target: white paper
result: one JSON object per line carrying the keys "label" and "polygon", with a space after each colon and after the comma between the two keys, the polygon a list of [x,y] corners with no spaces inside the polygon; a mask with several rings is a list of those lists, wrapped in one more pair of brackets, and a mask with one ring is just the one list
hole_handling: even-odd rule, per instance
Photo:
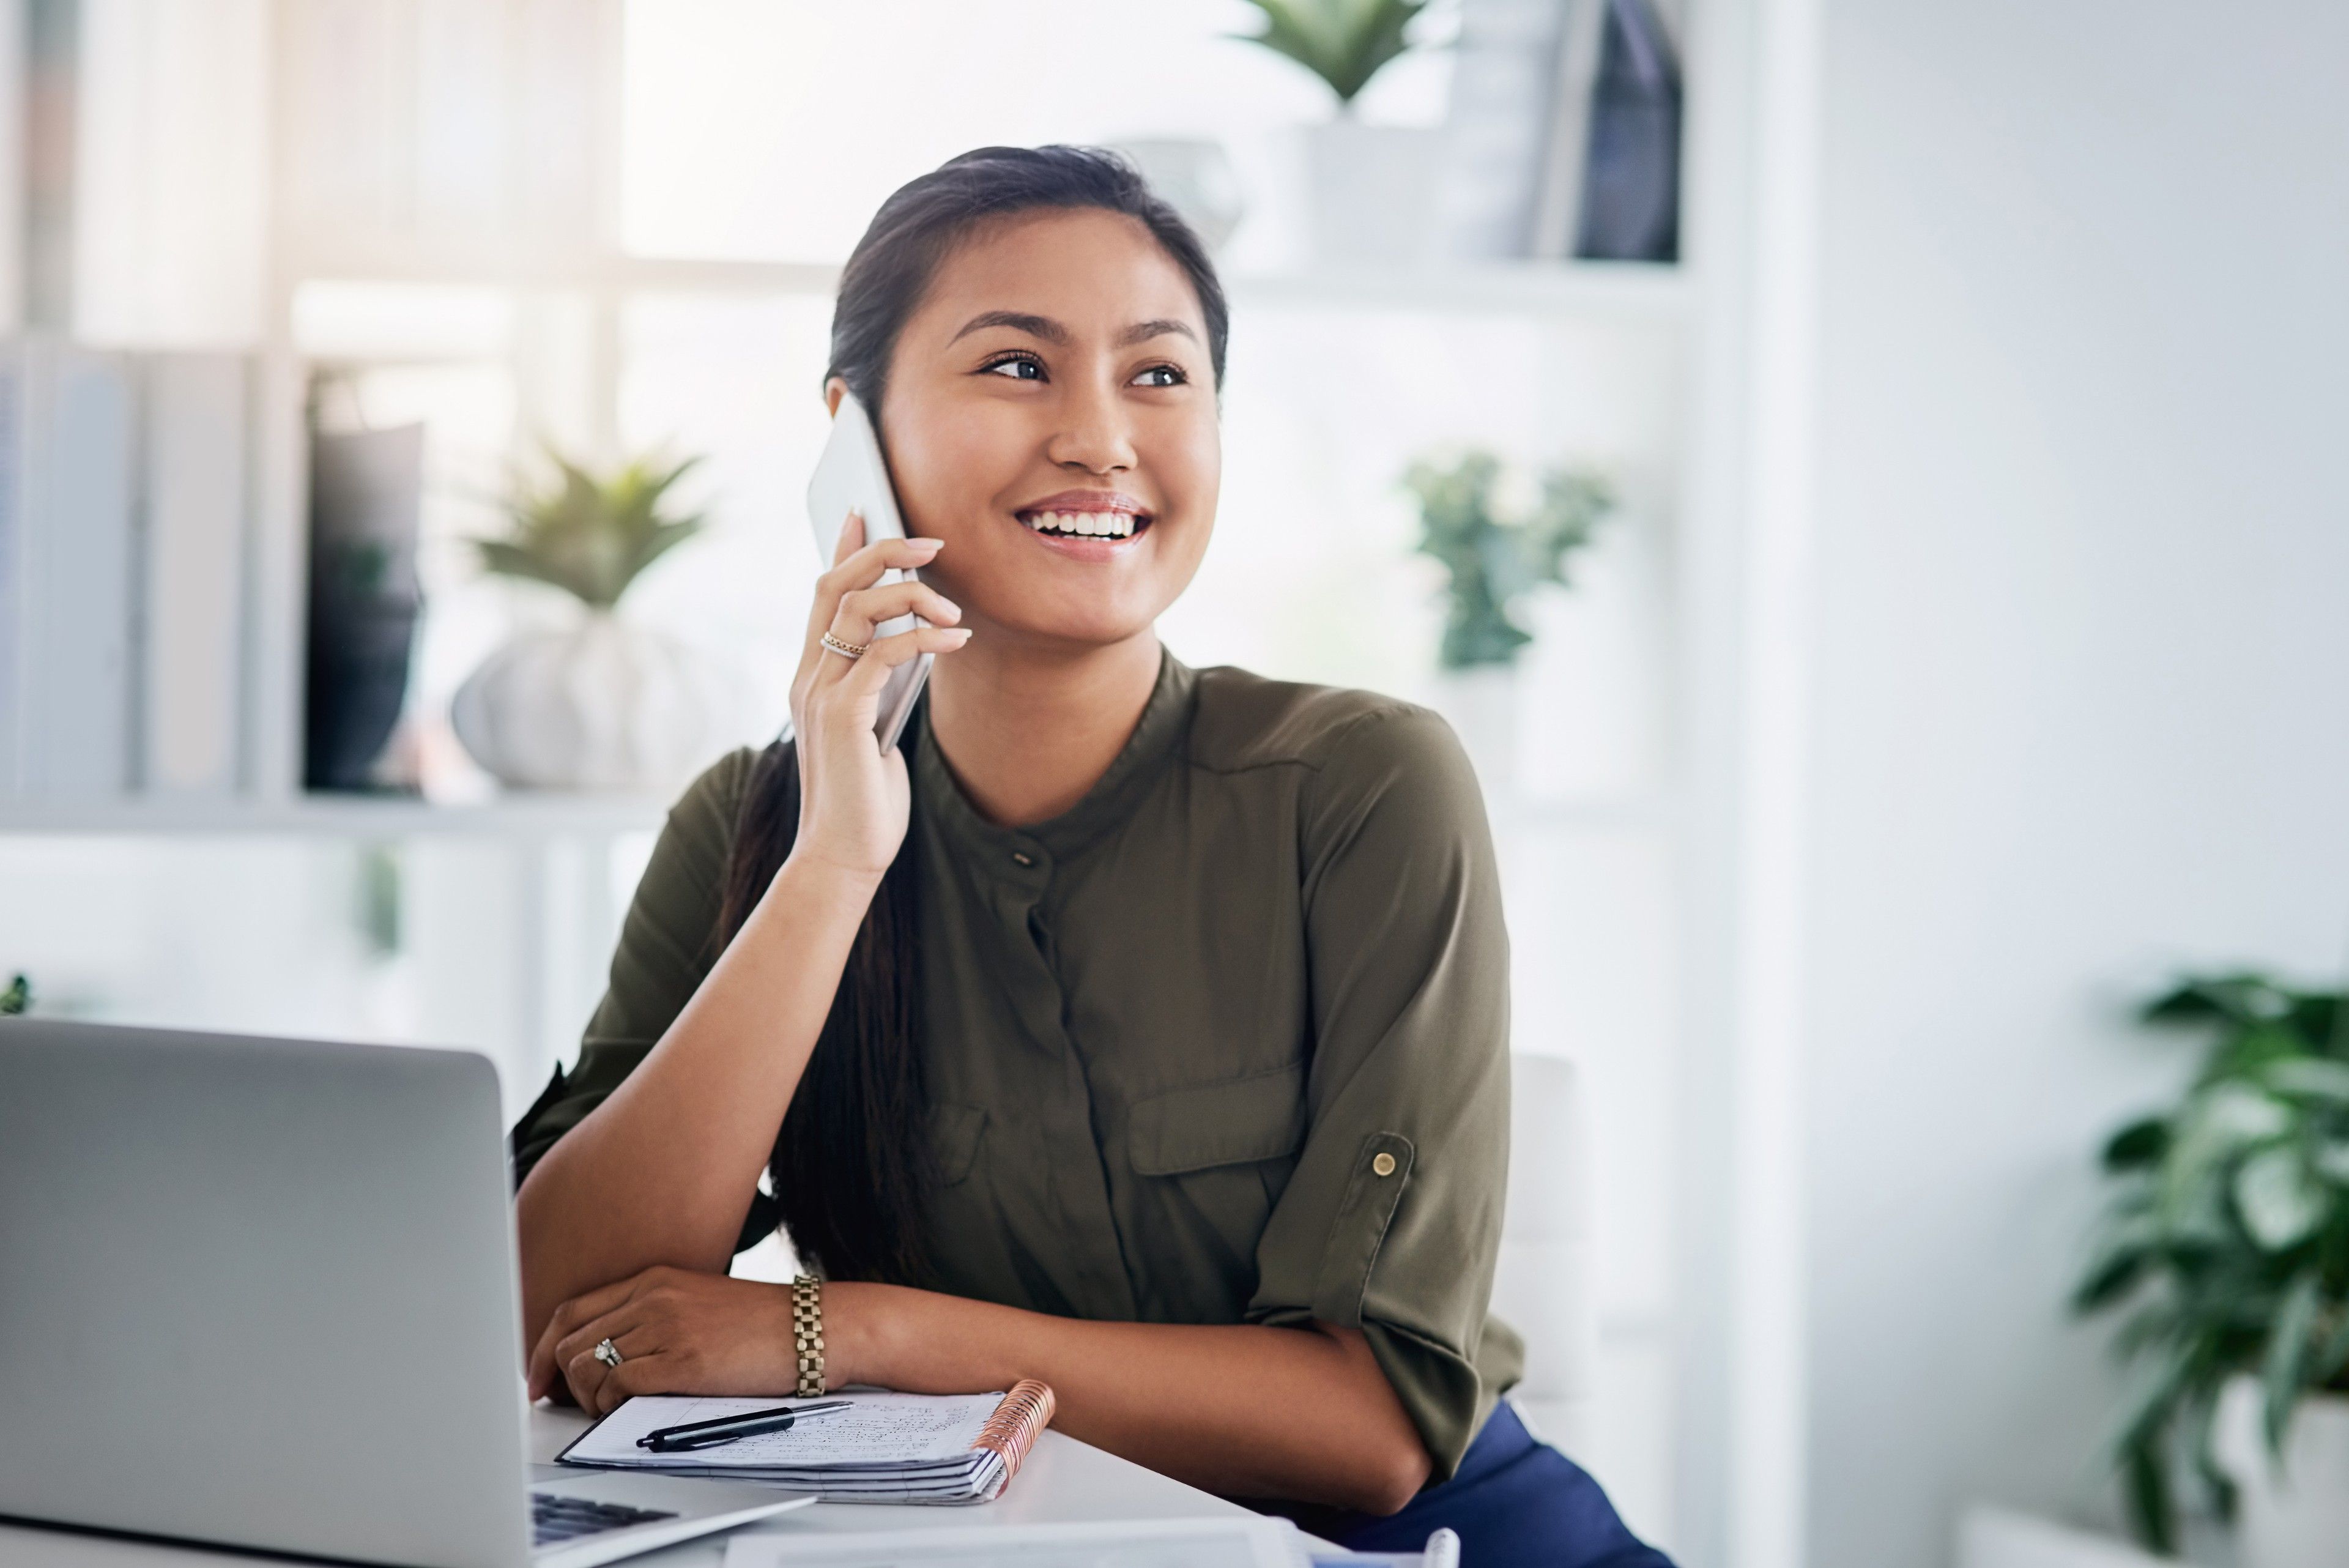
{"label": "white paper", "polygon": [[1237,1516],[1227,1519],[1015,1526],[978,1525],[870,1534],[819,1534],[778,1527],[730,1537],[724,1568],[1302,1568],[1308,1562],[1301,1535],[1284,1519]]}
{"label": "white paper", "polygon": [[938,1397],[888,1393],[839,1396],[854,1402],[845,1412],[811,1417],[785,1431],[760,1434],[709,1449],[660,1454],[636,1446],[637,1439],[657,1429],[771,1408],[787,1401],[761,1398],[650,1397],[630,1399],[564,1453],[566,1461],[588,1465],[683,1470],[806,1469],[865,1467],[890,1472],[941,1468],[968,1469],[986,1451],[974,1455],[973,1446],[1004,1397],[1002,1394]]}

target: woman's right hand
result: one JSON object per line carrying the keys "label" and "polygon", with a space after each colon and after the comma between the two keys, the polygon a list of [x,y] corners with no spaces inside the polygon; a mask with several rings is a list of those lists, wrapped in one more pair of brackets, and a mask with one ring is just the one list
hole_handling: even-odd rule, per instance
{"label": "woman's right hand", "polygon": [[[833,567],[818,579],[801,664],[792,684],[791,703],[801,781],[801,815],[792,857],[878,880],[896,855],[908,824],[909,779],[901,750],[881,751],[874,731],[881,691],[891,671],[925,653],[946,654],[963,647],[971,634],[956,627],[961,609],[926,585],[909,580],[876,587],[885,571],[916,569],[932,562],[943,542],[925,537],[865,544],[863,518],[852,514],[842,531]],[[874,641],[875,626],[910,613],[933,624]],[[827,631],[841,641],[867,648],[854,660],[826,648],[821,640]]]}

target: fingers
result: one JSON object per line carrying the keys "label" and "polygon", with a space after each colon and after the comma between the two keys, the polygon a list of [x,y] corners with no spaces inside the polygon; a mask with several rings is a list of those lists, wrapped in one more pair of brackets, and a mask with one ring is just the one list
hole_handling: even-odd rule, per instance
{"label": "fingers", "polygon": [[659,1369],[649,1358],[631,1358],[624,1361],[620,1367],[609,1370],[596,1387],[593,1406],[582,1405],[599,1417],[608,1414],[628,1399],[639,1394],[663,1392],[666,1379],[661,1376]]}
{"label": "fingers", "polygon": [[[598,1415],[605,1413],[634,1390],[647,1361],[662,1348],[653,1333],[639,1325],[623,1327],[607,1319],[590,1327],[595,1338],[585,1341],[563,1361],[564,1377],[579,1407]],[[595,1355],[595,1349],[608,1337],[622,1358],[619,1367],[609,1366]]]}
{"label": "fingers", "polygon": [[876,701],[892,671],[925,654],[950,654],[967,644],[972,633],[967,628],[930,627],[898,634],[872,642],[864,654],[854,661],[841,660],[846,670],[835,684],[833,695],[849,711],[859,711],[865,701]]}
{"label": "fingers", "polygon": [[632,1342],[638,1352],[657,1347],[644,1338],[645,1318],[639,1303],[631,1302],[582,1326],[555,1347],[553,1359],[570,1376],[572,1367],[584,1357],[600,1368],[605,1364],[594,1360],[594,1352],[606,1337],[624,1356],[631,1353]]}
{"label": "fingers", "polygon": [[809,638],[811,644],[832,626],[844,595],[871,587],[889,570],[913,571],[931,564],[942,547],[942,541],[926,538],[885,540],[855,549],[817,579],[811,616]]}
{"label": "fingers", "polygon": [[657,1267],[591,1291],[561,1304],[550,1317],[533,1351],[528,1368],[529,1395],[533,1399],[551,1393],[562,1374],[563,1362],[557,1355],[558,1347],[587,1324],[598,1320],[655,1282],[663,1271]]}
{"label": "fingers", "polygon": [[879,626],[908,615],[917,616],[936,625],[956,625],[962,618],[959,607],[926,584],[911,579],[845,593],[829,628],[833,637],[856,644],[868,643]]}

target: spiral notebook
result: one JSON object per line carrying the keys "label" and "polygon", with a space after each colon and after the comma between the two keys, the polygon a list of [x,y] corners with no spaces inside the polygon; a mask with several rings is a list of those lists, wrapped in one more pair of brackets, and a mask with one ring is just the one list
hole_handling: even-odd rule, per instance
{"label": "spiral notebook", "polygon": [[711,1449],[659,1454],[637,1446],[637,1439],[657,1429],[774,1407],[772,1398],[639,1397],[626,1401],[562,1452],[558,1463],[587,1468],[642,1470],[761,1482],[835,1501],[955,1504],[989,1501],[1001,1494],[1054,1413],[1054,1396],[1042,1382],[1024,1379],[1007,1393],[941,1397],[881,1392],[829,1396],[852,1402],[845,1412],[809,1419],[785,1431],[758,1434]]}

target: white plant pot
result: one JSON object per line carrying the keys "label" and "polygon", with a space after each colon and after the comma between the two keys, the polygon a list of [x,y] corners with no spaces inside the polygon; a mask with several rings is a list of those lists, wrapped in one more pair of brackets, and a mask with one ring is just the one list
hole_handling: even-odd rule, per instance
{"label": "white plant pot", "polygon": [[1435,199],[1444,153],[1442,132],[1431,130],[1364,125],[1346,118],[1307,130],[1305,167],[1309,182],[1312,261],[1336,267],[1405,265],[1425,261],[1436,254]]}
{"label": "white plant pot", "polygon": [[2257,1383],[2246,1376],[2234,1379],[2221,1396],[2216,1437],[2217,1459],[2240,1487],[2240,1568],[2349,1568],[2349,1397],[2327,1394],[2305,1398],[2292,1415],[2280,1464],[2268,1451],[2262,1429],[2262,1397]]}
{"label": "white plant pot", "polygon": [[1220,250],[1245,214],[1246,200],[1236,171],[1223,143],[1208,138],[1149,138],[1123,140],[1117,149],[1128,157],[1155,192],[1174,206],[1211,253]]}
{"label": "white plant pot", "polygon": [[1489,815],[1502,815],[1515,796],[1516,782],[1518,680],[1515,666],[1493,665],[1443,672],[1437,679],[1431,703],[1454,731],[1475,770]]}
{"label": "white plant pot", "polygon": [[598,612],[566,630],[524,632],[493,653],[460,687],[452,702],[451,721],[461,743],[481,765],[506,784],[525,788],[623,793],[666,793],[683,784],[722,744],[723,703],[718,682],[690,649],[676,640]]}

